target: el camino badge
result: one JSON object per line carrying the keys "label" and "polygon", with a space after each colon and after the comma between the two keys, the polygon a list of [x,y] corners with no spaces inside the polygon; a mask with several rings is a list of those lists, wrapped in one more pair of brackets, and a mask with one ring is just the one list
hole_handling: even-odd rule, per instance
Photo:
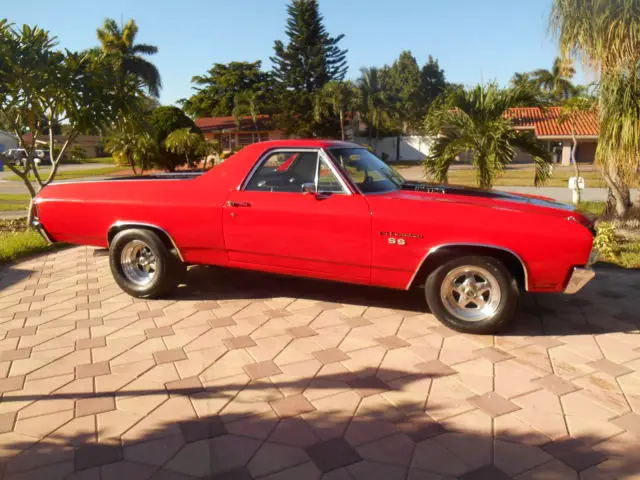
{"label": "el camino badge", "polygon": [[379,234],[388,237],[388,243],[391,245],[397,245],[402,246],[406,245],[406,238],[412,238],[419,239],[423,238],[423,235],[419,234],[394,232],[384,231]]}

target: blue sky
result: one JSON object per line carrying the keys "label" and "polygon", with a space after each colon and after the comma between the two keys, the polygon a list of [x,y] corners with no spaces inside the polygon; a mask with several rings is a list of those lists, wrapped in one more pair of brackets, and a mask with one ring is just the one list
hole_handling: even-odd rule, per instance
{"label": "blue sky", "polygon": [[[557,52],[556,43],[548,33],[547,22],[552,0],[395,0],[391,2],[376,0],[319,0],[329,34],[345,33],[341,47],[349,49],[349,78],[357,78],[360,67],[391,63],[403,49],[410,49],[421,66],[430,54],[438,59],[449,81],[468,85],[492,79],[506,85],[514,72],[550,67]],[[165,105],[191,94],[191,76],[204,73],[214,62],[262,60],[265,67],[269,66],[275,39],[284,39],[287,0],[110,0],[102,3],[84,0],[3,2],[0,15],[15,23],[37,24],[57,36],[62,47],[77,50],[96,45],[95,30],[106,17],[126,20],[134,17],[140,28],[138,41],[157,45],[160,52],[152,58],[161,73],[164,85],[160,100]],[[584,80],[580,68],[576,81]]]}

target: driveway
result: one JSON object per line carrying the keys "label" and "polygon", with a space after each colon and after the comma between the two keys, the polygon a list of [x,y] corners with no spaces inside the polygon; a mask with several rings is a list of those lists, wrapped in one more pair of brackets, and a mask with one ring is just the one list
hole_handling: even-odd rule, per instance
{"label": "driveway", "polygon": [[0,468],[6,478],[153,479],[223,478],[228,479],[438,479],[631,478],[640,472],[640,352],[639,273],[605,270],[577,296],[527,296],[515,326],[500,336],[472,336],[447,330],[422,308],[420,295],[206,268],[191,269],[185,285],[171,298],[156,301],[136,300],[122,293],[112,280],[105,252],[82,247],[62,250],[19,263],[0,272]]}

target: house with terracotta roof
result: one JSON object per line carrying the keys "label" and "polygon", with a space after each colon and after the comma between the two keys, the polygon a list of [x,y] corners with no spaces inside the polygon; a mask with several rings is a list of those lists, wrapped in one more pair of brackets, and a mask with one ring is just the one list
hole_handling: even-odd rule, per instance
{"label": "house with terracotta roof", "polygon": [[257,115],[255,124],[251,116],[241,117],[239,124],[234,116],[215,117],[206,117],[195,119],[195,125],[200,128],[206,140],[217,140],[221,146],[223,151],[228,151],[240,148],[259,141],[272,140],[280,139],[283,133],[275,127],[275,122],[267,115]]}
{"label": "house with terracotta roof", "polygon": [[[578,112],[573,115],[572,121],[561,122],[560,118],[562,107],[557,106],[544,109],[533,107],[510,108],[505,115],[512,120],[514,127],[519,130],[527,130],[532,131],[536,138],[547,143],[549,150],[554,154],[556,162],[565,165],[571,165],[571,150],[573,142],[572,128],[577,142],[576,161],[580,163],[594,163],[599,132],[599,125],[597,114],[592,111]],[[514,159],[514,163],[528,163],[533,161],[529,155],[519,152]]]}

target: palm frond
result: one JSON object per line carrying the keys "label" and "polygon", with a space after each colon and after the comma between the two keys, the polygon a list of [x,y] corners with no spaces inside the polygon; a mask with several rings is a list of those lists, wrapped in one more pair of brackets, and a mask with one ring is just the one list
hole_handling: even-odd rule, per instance
{"label": "palm frond", "polygon": [[159,92],[162,85],[159,71],[157,69],[154,64],[142,58],[133,56],[125,58],[123,63],[124,65],[125,73],[133,75],[139,78],[143,81],[151,96],[157,97],[159,96]]}
{"label": "palm frond", "polygon": [[137,55],[137,54],[150,55],[156,54],[158,52],[158,48],[155,46],[147,44],[135,44],[131,49],[131,53]]}

